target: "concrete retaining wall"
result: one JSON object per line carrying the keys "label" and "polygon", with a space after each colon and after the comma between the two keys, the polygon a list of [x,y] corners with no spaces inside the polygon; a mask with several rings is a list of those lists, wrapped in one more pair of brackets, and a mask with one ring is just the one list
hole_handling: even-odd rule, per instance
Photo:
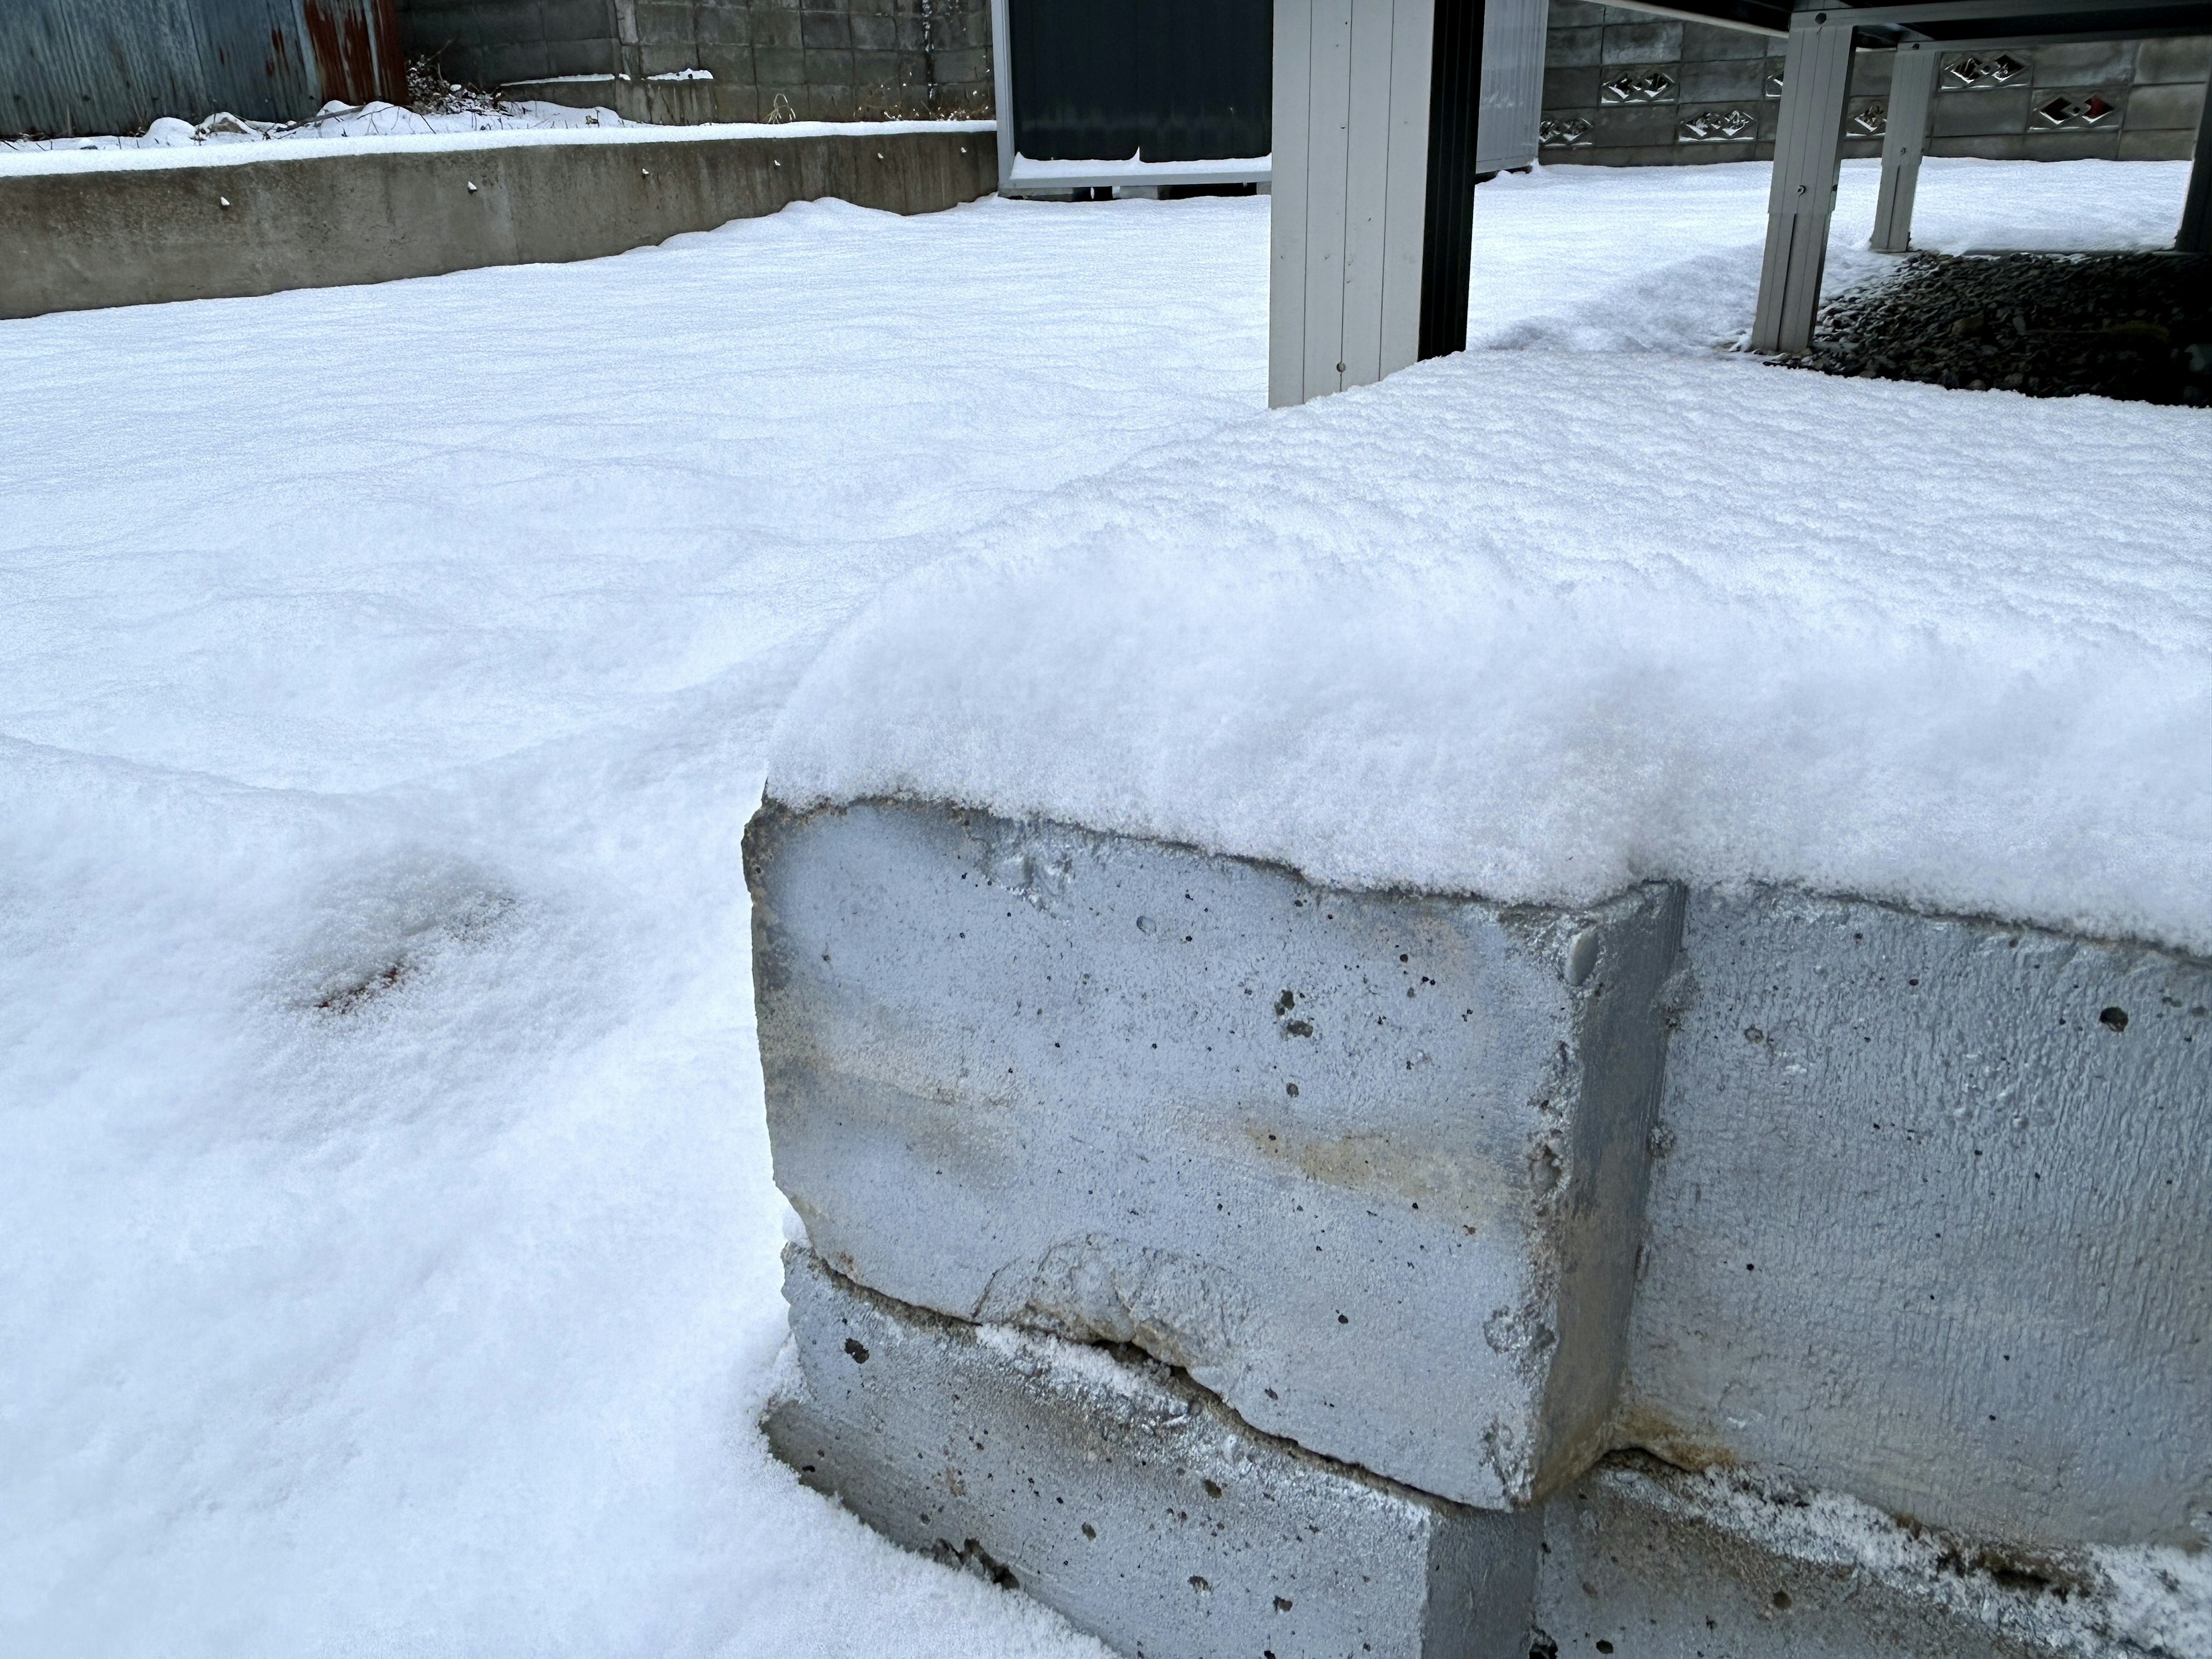
{"label": "concrete retaining wall", "polygon": [[380,282],[498,264],[567,261],[608,255],[826,196],[903,214],[939,211],[995,189],[996,151],[988,128],[965,125],[827,134],[701,136],[643,140],[611,135],[450,148],[356,148],[301,156],[267,154],[166,164],[0,173],[0,319],[106,307]]}
{"label": "concrete retaining wall", "polygon": [[[1542,1626],[1563,1652],[1716,1652],[1963,1654],[2212,1651],[2212,1584],[2197,1560],[2212,1524],[2212,965],[2157,950],[1778,889],[1725,893],[1654,886],[1578,911],[1316,888],[1280,868],[926,804],[869,803],[798,817],[765,807],[747,834],[761,1044],[777,1176],[830,1267],[929,1318],[1133,1347],[1200,1385],[1253,1431],[1478,1510],[1550,1510]],[[2138,1641],[2094,1565],[2113,1549],[2161,1552]],[[1704,1483],[1637,1482],[1615,1464],[1647,1452]],[[856,1430],[839,1442],[848,1471],[890,1453]],[[1007,1514],[990,1549],[1030,1548]]]}

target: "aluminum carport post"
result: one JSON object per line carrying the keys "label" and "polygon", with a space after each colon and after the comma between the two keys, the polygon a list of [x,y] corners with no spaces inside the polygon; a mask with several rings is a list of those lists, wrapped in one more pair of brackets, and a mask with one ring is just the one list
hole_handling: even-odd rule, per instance
{"label": "aluminum carport post", "polygon": [[1917,175],[1925,149],[1932,99],[1941,55],[1937,46],[1902,42],[1897,49],[1887,109],[1881,177],[1871,246],[1876,252],[1902,253],[1908,251]]}
{"label": "aluminum carport post", "polygon": [[1486,0],[1275,0],[1270,261],[1269,404],[1280,408],[1375,381],[1417,361],[1465,348]]}
{"label": "aluminum carport post", "polygon": [[1810,348],[1841,160],[1842,128],[1849,84],[1854,33],[1847,11],[1799,11],[1792,16],[1770,192],[1768,230],[1751,345],[1756,351],[1796,353]]}
{"label": "aluminum carport post", "polygon": [[2180,229],[2175,243],[2177,252],[2212,254],[2212,77],[2209,76]]}

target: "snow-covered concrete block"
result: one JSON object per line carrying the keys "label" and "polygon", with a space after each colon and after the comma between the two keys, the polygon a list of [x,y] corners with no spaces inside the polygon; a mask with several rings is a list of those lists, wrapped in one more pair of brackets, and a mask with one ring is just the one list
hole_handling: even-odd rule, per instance
{"label": "snow-covered concrete block", "polygon": [[1540,1518],[1471,1510],[1420,1494],[1254,1432],[1205,1393],[1156,1361],[1001,1326],[978,1327],[900,1305],[834,1276],[806,1249],[787,1251],[786,1286],[802,1385],[772,1412],[768,1431],[779,1455],[890,1538],[1032,1595],[1122,1651],[1157,1659],[1228,1654],[1310,1659],[1522,1659],[1527,1651]]}
{"label": "snow-covered concrete block", "polygon": [[748,831],[760,1041],[777,1179],[836,1270],[902,1301],[958,1316],[1135,1346],[1187,1371],[1257,1428],[1454,1500],[1492,1507],[1530,1504],[1603,1449],[1627,1318],[1665,1033],[1659,1001],[1679,934],[1679,895],[1656,884],[1582,911],[1501,907],[1472,899],[1326,890],[1282,869],[1161,844],[926,805],[871,804],[796,816],[766,806]]}
{"label": "snow-covered concrete block", "polygon": [[1682,1462],[1758,1465],[1969,1534],[2053,1544],[2212,1542],[2212,964],[2166,951],[1778,890],[1733,894],[1693,891],[1682,947],[1691,990],[1673,1039],[1620,1437]]}

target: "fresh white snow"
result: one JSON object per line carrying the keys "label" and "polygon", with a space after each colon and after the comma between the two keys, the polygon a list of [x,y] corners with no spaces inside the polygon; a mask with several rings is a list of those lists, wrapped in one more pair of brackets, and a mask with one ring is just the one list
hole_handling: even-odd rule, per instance
{"label": "fresh white snow", "polygon": [[995,130],[991,121],[915,121],[709,123],[678,126],[625,122],[613,111],[526,100],[499,103],[495,108],[425,115],[380,102],[357,106],[335,105],[305,122],[283,124],[246,122],[223,113],[191,126],[176,117],[158,118],[143,135],[0,140],[0,179],[18,174],[167,169],[345,154],[443,151],[568,144],[624,144],[714,142],[738,138],[794,139],[815,136],[960,131],[986,136]]}
{"label": "fresh white snow", "polygon": [[[2154,743],[2186,758],[2202,668],[2175,661],[2203,612],[2185,550],[2148,543],[2204,469],[2201,415],[1850,385],[1697,356],[1742,320],[1680,296],[1758,258],[1762,168],[1630,175],[1563,170],[1481,193],[1478,335],[1554,348],[1644,338],[1674,357],[1493,352],[1297,416],[1264,415],[1266,201],[981,205],[910,221],[823,203],[606,261],[0,324],[0,1650],[52,1655],[1097,1653],[1032,1604],[883,1545],[769,1462],[751,1426],[780,1344],[782,1207],[767,1177],[738,836],[760,792],[772,722],[822,646],[894,580],[935,560],[1003,559],[1034,574],[1085,538],[1147,582],[1170,507],[1225,538],[1185,542],[1194,638],[1222,627],[1244,560],[1255,623],[1292,617],[1333,580],[1434,593],[1455,523],[1493,559],[1517,511],[1589,576],[1587,611],[1649,647],[1612,574],[1622,549],[1675,549],[1704,583],[1674,596],[1699,628],[1775,590],[1790,550],[1806,551],[1806,602],[1931,696],[1948,690],[1939,636],[1885,635],[1898,598],[1850,562],[1936,585],[1911,603],[1953,618],[1966,591],[1889,497],[1929,498],[1910,477],[1841,475],[1829,486],[1897,535],[1826,540],[1813,502],[1755,489],[1796,464],[1754,453],[1722,517],[1757,534],[1735,568],[1692,564],[1685,494],[1766,412],[1876,450],[1924,405],[1943,444],[2119,458],[2128,471],[2066,497],[2019,467],[1941,521],[1972,546],[2022,549],[2022,610],[1977,626],[2040,640],[2081,607],[2064,546],[2105,547],[2086,640],[2021,667],[2021,741]],[[1922,222],[2027,237],[2061,211],[2149,236],[2179,209],[2179,168],[1930,168]],[[1624,726],[1533,710],[1639,781],[1632,723],[1713,668],[1692,649],[1657,684],[1623,659]],[[1581,649],[1539,625],[1580,613],[1559,580],[1473,626],[1566,657]],[[1008,611],[994,594],[926,708],[980,680]],[[1253,483],[1307,463],[1274,536],[1255,532]],[[1644,463],[1608,459],[1595,398],[1643,422]],[[1521,509],[1468,459],[1490,444],[1528,459]],[[1425,454],[1467,490],[1414,480],[1402,508],[1345,472],[1405,477]],[[1871,191],[1848,168],[1838,244],[1865,234]],[[2177,678],[2088,683],[2100,650]],[[1936,704],[1976,755],[1997,744],[1966,702]],[[2172,772],[2146,816],[2176,810],[2199,781]],[[1728,711],[1729,730],[1771,732],[1771,707]],[[1793,732],[1843,751],[1808,702]],[[1381,626],[1375,605],[1322,623]]]}

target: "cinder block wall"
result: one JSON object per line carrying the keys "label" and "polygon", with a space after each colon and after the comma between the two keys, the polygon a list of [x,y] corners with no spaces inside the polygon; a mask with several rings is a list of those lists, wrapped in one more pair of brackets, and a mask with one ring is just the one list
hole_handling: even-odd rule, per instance
{"label": "cinder block wall", "polygon": [[[988,0],[398,0],[408,53],[434,56],[449,78],[493,87],[577,76],[627,76],[634,82],[704,70],[712,82],[675,82],[685,94],[653,118],[744,121],[785,118],[836,120],[989,114],[993,106]],[[562,99],[623,108],[639,100],[610,96]]]}
{"label": "cinder block wall", "polygon": [[[1784,70],[1781,40],[1579,0],[1552,0],[1540,156],[1546,164],[1660,165],[1771,159]],[[2003,159],[2186,159],[2191,153],[2208,71],[2212,71],[2212,37],[2172,40],[2075,44],[1946,55],[1931,118],[1929,154]],[[1846,155],[1879,155],[1893,53],[1858,53],[1847,120]]]}

